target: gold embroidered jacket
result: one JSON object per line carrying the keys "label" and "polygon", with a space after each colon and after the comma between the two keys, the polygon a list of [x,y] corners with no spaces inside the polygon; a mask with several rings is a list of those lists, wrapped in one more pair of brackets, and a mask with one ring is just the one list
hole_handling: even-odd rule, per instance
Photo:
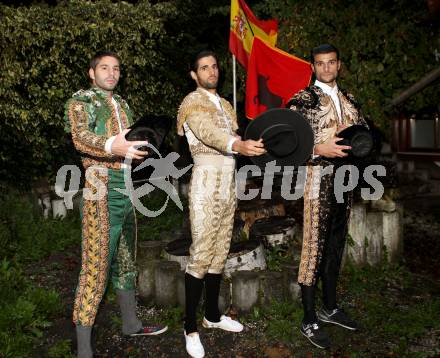
{"label": "gold embroidered jacket", "polygon": [[[112,136],[117,135],[120,131],[117,114],[111,100],[106,93],[95,87],[88,90],[81,90],[73,94],[72,98],[67,101],[65,108],[65,117],[66,131],[71,133],[73,142],[76,149],[80,152],[85,170],[92,165],[98,165],[113,169],[121,169],[122,159],[105,152],[105,141]],[[119,95],[113,95],[118,107],[120,120],[122,129],[129,127],[132,123],[132,114],[127,103]]]}
{"label": "gold embroidered jacket", "polygon": [[235,112],[230,104],[227,100],[220,98],[221,104],[223,111],[219,110],[216,106],[201,89],[197,89],[186,96],[180,106],[178,111],[177,120],[177,133],[182,136],[185,134],[184,126],[188,126],[190,131],[187,136],[190,149],[192,156],[199,154],[217,154],[222,155],[227,152],[227,146],[237,128],[237,120]]}
{"label": "gold embroidered jacket", "polygon": [[300,112],[310,124],[314,132],[315,144],[320,144],[335,136],[338,125],[344,125],[348,126],[356,124],[360,124],[368,127],[362,115],[358,104],[350,93],[340,90],[338,92],[341,110],[341,120],[339,119],[336,107],[330,96],[324,93],[318,86],[313,85],[296,94],[288,103],[287,107],[293,110]]}

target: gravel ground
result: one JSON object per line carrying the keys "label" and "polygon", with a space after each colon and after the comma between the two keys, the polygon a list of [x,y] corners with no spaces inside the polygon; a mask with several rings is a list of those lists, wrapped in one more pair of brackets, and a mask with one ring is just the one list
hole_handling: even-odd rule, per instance
{"label": "gravel ground", "polygon": [[[277,316],[278,322],[272,320],[270,328],[267,315],[257,317],[250,315],[238,318],[246,325],[244,331],[238,335],[216,330],[200,329],[201,338],[208,357],[268,357],[273,358],[296,357],[398,357],[418,353],[417,357],[433,357],[439,354],[440,330],[433,327],[425,327],[423,333],[412,337],[398,337],[391,334],[383,335],[383,327],[377,331],[368,324],[369,304],[375,300],[376,296],[361,297],[347,287],[348,283],[342,276],[340,293],[345,296],[344,305],[361,324],[365,323],[364,327],[354,333],[335,327],[325,326],[334,344],[330,351],[322,351],[314,348],[301,336],[297,327],[298,318],[289,324],[288,317]],[[410,289],[404,285],[404,278],[395,277],[388,280],[381,298],[387,305],[403,312],[419,302],[427,302],[440,296],[440,285],[438,281],[440,249],[440,197],[430,198],[428,203],[426,197],[419,198],[413,197],[405,202],[404,243],[404,265],[413,273]],[[165,311],[139,305],[139,315],[145,321],[170,322],[170,329],[162,335],[155,337],[145,337],[127,338],[120,333],[120,320],[114,296],[110,292],[101,306],[94,329],[95,357],[186,357],[179,310]],[[75,351],[74,327],[71,321],[72,305],[80,262],[79,247],[74,247],[69,250],[53,255],[39,265],[34,265],[31,270],[33,279],[41,286],[56,288],[62,298],[64,304],[61,316],[53,318],[52,325],[45,333],[35,351],[35,357],[45,357],[52,346],[67,341],[73,355]],[[404,338],[406,343],[403,353],[401,346]],[[299,303],[295,312],[300,312]],[[385,323],[377,322],[378,327]]]}

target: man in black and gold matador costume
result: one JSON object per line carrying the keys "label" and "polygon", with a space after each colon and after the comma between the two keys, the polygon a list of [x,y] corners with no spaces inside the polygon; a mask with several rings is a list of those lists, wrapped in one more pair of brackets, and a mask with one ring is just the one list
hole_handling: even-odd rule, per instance
{"label": "man in black and gold matador costume", "polygon": [[[288,108],[298,111],[308,120],[315,134],[313,157],[307,163],[307,174],[304,192],[304,224],[303,243],[298,278],[301,288],[304,313],[301,331],[316,347],[325,348],[330,346],[329,338],[318,321],[336,324],[350,330],[357,330],[357,325],[336,303],[336,287],[347,234],[347,223],[349,218],[352,193],[346,192],[342,203],[337,202],[335,196],[335,173],[339,166],[336,158],[344,158],[351,147],[338,144],[338,133],[346,127],[358,124],[367,126],[352,95],[338,88],[336,81],[341,64],[338,51],[334,46],[326,44],[314,48],[311,55],[312,69],[316,77],[315,84],[296,94],[288,103]],[[323,295],[323,307],[317,314],[315,310],[315,287],[319,278],[321,278]],[[325,169],[327,174],[322,175]]]}

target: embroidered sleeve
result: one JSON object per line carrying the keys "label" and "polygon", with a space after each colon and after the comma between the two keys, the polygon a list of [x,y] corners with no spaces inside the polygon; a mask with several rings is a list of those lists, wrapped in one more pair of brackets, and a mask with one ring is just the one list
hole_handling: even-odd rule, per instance
{"label": "embroidered sleeve", "polygon": [[307,89],[301,91],[295,95],[287,102],[286,107],[291,110],[296,111],[303,115],[305,119],[309,122],[312,127],[314,127],[313,118],[313,113],[312,115],[313,110],[317,107],[319,100],[316,95],[312,90]]}
{"label": "embroidered sleeve", "polygon": [[360,109],[358,111],[358,120],[357,124],[358,124],[365,126],[368,130],[369,128],[369,127],[363,116],[363,115]]}
{"label": "embroidered sleeve", "polygon": [[315,92],[309,87],[303,90],[296,94],[287,102],[286,107],[298,111],[302,109],[313,109],[317,106],[319,102],[319,98]]}
{"label": "embroidered sleeve", "polygon": [[315,131],[313,118],[312,111],[308,105],[304,103],[305,102],[301,99],[299,95],[295,95],[287,104],[287,108],[288,108],[293,111],[295,111],[303,115],[304,118],[308,121],[315,133],[315,137],[316,137],[316,133]]}
{"label": "embroidered sleeve", "polygon": [[361,107],[352,94],[342,89],[341,91],[343,94],[355,109],[357,112],[355,123],[356,124],[362,125],[369,129],[369,127],[364,118],[362,114]]}
{"label": "embroidered sleeve", "polygon": [[358,124],[362,125],[368,129],[369,129],[369,127],[363,116],[360,106],[358,108],[358,115],[356,124]]}
{"label": "embroidered sleeve", "polygon": [[82,153],[96,157],[110,158],[113,156],[105,151],[105,143],[108,138],[98,135],[89,130],[89,115],[85,107],[85,103],[80,101],[72,100],[67,105],[67,115],[69,119],[71,129],[72,139],[76,149]]}
{"label": "embroidered sleeve", "polygon": [[194,112],[186,117],[186,123],[197,138],[199,140],[205,145],[213,148],[219,151],[226,153],[227,151],[229,141],[233,137],[219,128],[214,125],[208,118],[209,114],[205,112]]}

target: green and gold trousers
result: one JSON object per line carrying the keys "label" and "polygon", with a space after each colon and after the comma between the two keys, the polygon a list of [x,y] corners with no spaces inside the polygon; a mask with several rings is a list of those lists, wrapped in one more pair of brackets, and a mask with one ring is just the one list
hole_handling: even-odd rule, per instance
{"label": "green and gold trousers", "polygon": [[124,170],[115,170],[99,167],[95,167],[92,172],[90,167],[88,173],[93,180],[86,180],[83,194],[81,215],[82,225],[82,262],[74,305],[73,321],[76,325],[93,326],[99,305],[103,297],[110,275],[115,289],[130,290],[135,288],[136,275],[135,262],[136,232],[136,225],[134,209],[129,197],[116,191],[116,188],[125,189],[124,176]]}

